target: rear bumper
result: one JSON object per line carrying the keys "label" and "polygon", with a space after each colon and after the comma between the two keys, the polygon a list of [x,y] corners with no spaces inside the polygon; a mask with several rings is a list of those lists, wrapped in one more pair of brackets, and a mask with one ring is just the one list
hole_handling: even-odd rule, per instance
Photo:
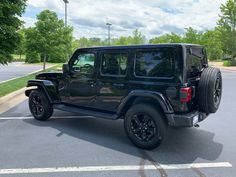
{"label": "rear bumper", "polygon": [[179,127],[192,127],[199,122],[200,122],[207,118],[208,114],[197,111],[193,111],[195,112],[191,112],[186,114],[168,114],[166,115],[170,126]]}

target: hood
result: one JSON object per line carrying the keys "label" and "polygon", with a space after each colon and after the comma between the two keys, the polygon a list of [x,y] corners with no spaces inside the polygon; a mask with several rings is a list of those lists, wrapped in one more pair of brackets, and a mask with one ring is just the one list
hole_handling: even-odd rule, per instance
{"label": "hood", "polygon": [[61,72],[44,72],[46,73],[41,73],[36,75],[36,79],[45,80],[58,79],[62,77],[63,75],[63,73]]}

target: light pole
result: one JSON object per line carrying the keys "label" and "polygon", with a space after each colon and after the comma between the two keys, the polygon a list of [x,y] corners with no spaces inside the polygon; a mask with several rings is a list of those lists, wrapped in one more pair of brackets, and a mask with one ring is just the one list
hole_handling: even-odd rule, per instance
{"label": "light pole", "polygon": [[110,23],[106,23],[106,24],[108,27],[108,43],[110,46],[111,43],[110,32],[112,24]]}
{"label": "light pole", "polygon": [[63,0],[65,4],[65,27],[67,27],[67,4],[70,2],[67,0]]}

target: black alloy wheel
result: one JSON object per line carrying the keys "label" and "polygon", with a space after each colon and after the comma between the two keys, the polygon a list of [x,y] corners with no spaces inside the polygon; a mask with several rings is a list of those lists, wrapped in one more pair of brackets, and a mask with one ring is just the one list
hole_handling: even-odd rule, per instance
{"label": "black alloy wheel", "polygon": [[34,115],[39,116],[43,115],[44,111],[44,108],[42,103],[42,99],[37,95],[35,95],[32,99],[32,110],[34,114]]}
{"label": "black alloy wheel", "polygon": [[130,127],[132,132],[135,136],[135,137],[141,141],[146,142],[150,141],[158,131],[157,132],[157,127],[155,123],[151,117],[145,113],[136,113],[138,114],[134,114],[131,119],[131,125]]}
{"label": "black alloy wheel", "polygon": [[215,106],[219,105],[220,99],[221,101],[222,89],[221,79],[222,78],[218,77],[215,84],[214,97],[214,102]]}
{"label": "black alloy wheel", "polygon": [[29,96],[29,107],[32,114],[36,120],[44,121],[49,119],[52,116],[53,112],[53,107],[51,103],[50,103],[48,99],[45,95],[43,91],[39,90],[32,90]]}
{"label": "black alloy wheel", "polygon": [[138,147],[144,149],[149,149],[147,150],[153,149],[157,147],[162,143],[166,136],[166,132],[167,126],[166,122],[164,121],[165,117],[164,116],[158,107],[155,106],[148,103],[144,103],[142,104],[137,104],[131,107],[127,112],[125,116],[124,125],[125,131],[128,137],[131,141],[133,143]]}

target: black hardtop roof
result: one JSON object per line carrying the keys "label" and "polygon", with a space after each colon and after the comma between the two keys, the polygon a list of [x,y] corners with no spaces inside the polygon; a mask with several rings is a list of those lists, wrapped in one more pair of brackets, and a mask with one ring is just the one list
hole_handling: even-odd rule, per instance
{"label": "black hardtop roof", "polygon": [[131,45],[115,46],[99,46],[95,47],[81,48],[77,49],[80,50],[89,50],[87,49],[96,50],[103,50],[112,49],[110,50],[115,49],[131,49],[148,48],[162,47],[166,47],[183,46],[189,46],[202,47],[201,45],[195,44],[179,43],[170,43],[168,44],[153,44],[137,45]]}

